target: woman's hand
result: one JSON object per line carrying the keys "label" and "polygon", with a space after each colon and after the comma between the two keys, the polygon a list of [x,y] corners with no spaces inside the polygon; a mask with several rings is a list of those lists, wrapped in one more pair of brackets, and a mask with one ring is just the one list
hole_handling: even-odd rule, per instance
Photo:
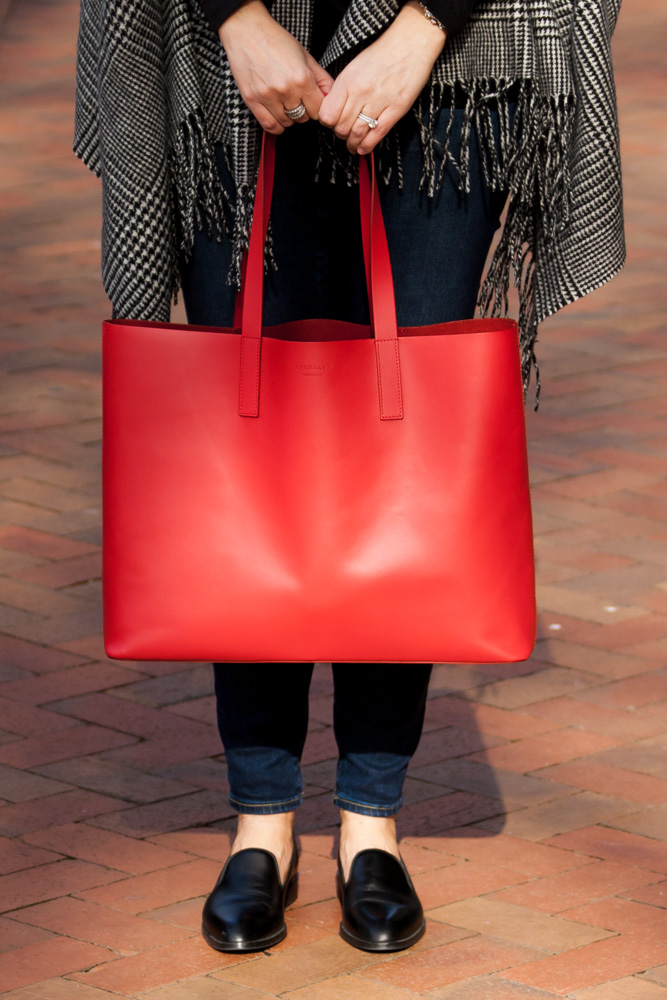
{"label": "woman's hand", "polygon": [[[368,153],[410,108],[428,80],[431,70],[445,43],[446,37],[442,30],[428,21],[418,3],[408,0],[389,27],[372,43],[361,51],[339,74],[321,104],[318,117],[321,123],[332,128],[338,136],[346,140],[347,147],[351,152]],[[373,130],[357,115],[361,112],[378,120],[378,124]]]}
{"label": "woman's hand", "polygon": [[274,20],[261,0],[248,0],[227,17],[218,30],[220,40],[226,52],[231,70],[242,97],[265,131],[278,135],[295,122],[285,114],[285,108],[294,109],[303,101],[307,113],[296,121],[303,122],[318,117],[322,100],[333,84],[333,79],[292,35]]}

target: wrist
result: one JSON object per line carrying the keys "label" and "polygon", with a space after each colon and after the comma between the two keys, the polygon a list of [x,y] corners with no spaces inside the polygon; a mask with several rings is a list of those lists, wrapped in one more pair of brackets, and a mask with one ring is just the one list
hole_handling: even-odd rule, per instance
{"label": "wrist", "polygon": [[238,30],[245,32],[254,30],[269,20],[273,20],[263,0],[243,0],[237,8],[229,15],[225,19],[218,29],[218,35],[221,42],[225,47],[225,42],[235,35]]}
{"label": "wrist", "polygon": [[444,46],[447,36],[445,30],[432,22],[426,15],[423,6],[416,0],[406,0],[397,15],[393,23],[399,24],[402,30],[409,29],[418,40],[426,47],[434,51],[438,55]]}

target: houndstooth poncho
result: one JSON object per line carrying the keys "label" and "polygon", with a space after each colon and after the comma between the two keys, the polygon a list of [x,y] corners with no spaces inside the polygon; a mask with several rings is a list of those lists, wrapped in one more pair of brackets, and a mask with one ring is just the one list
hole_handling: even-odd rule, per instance
{"label": "houndstooth poncho", "polygon": [[[472,126],[480,134],[487,176],[493,187],[507,186],[511,193],[502,236],[481,289],[479,304],[483,314],[503,314],[512,277],[519,290],[524,386],[528,385],[538,321],[609,280],[621,268],[625,256],[619,147],[610,42],[621,0],[480,0],[464,30],[447,42],[413,111],[420,121],[423,157],[422,184],[431,196],[441,182],[445,161],[458,170],[462,189],[467,185],[467,149]],[[102,278],[116,317],[167,321],[179,287],[178,257],[191,251],[195,224],[232,239],[234,252],[228,282],[240,286],[240,260],[247,243],[262,130],[239,95],[222,46],[194,0],[82,0],[78,44],[74,153],[103,180]],[[320,61],[334,76],[361,48],[388,25],[398,11],[398,0],[353,0]],[[430,113],[453,93],[452,83],[460,84],[467,96],[458,162],[446,147],[437,172]],[[313,0],[274,0],[271,14],[305,46],[309,44]],[[358,157],[341,155],[330,131],[319,126],[322,164],[350,184],[358,178]],[[395,169],[402,184],[399,147],[391,131],[378,148],[380,174],[386,181]],[[223,142],[237,190],[223,191],[215,170],[212,143]],[[501,157],[495,154],[488,109],[491,101],[501,108]],[[521,88],[512,130],[508,126],[506,91],[517,81]],[[266,259],[276,268],[269,238]]]}

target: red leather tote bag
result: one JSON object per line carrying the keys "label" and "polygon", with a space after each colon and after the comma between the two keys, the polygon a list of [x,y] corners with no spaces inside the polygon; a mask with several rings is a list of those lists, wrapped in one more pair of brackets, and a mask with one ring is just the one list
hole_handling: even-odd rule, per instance
{"label": "red leather tote bag", "polygon": [[263,248],[272,192],[275,142],[265,134],[238,326],[233,329],[118,319],[103,323],[103,416],[104,632],[107,655],[121,659],[255,661],[494,662],[527,659],[535,641],[534,571],[523,401],[516,323],[501,318],[397,328],[392,275],[372,156],[360,168],[361,215],[372,327],[331,320],[305,320],[262,329]]}

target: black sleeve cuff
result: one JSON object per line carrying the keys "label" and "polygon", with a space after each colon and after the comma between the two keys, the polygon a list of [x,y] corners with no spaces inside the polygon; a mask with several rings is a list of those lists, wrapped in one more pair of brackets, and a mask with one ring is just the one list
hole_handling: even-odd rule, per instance
{"label": "black sleeve cuff", "polygon": [[425,6],[446,28],[448,36],[454,35],[462,29],[468,20],[477,0],[427,0]]}
{"label": "black sleeve cuff", "polygon": [[[225,19],[235,11],[241,4],[243,0],[198,0],[199,5],[212,28],[216,32]],[[263,0],[268,10],[271,5],[271,0]]]}

